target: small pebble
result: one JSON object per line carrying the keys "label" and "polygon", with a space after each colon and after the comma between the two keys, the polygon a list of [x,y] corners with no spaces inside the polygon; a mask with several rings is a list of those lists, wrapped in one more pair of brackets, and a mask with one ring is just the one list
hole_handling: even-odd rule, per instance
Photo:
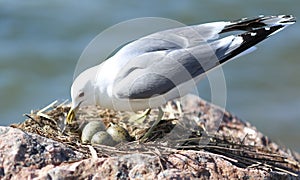
{"label": "small pebble", "polygon": [[91,140],[91,144],[98,144],[102,145],[113,146],[117,144],[117,142],[113,140],[113,139],[110,134],[109,134],[105,131],[100,131],[95,134],[93,136]]}
{"label": "small pebble", "polygon": [[83,129],[82,132],[81,139],[82,143],[87,143],[91,142],[91,140],[94,134],[95,134],[99,131],[105,131],[105,126],[102,121],[92,121],[88,123],[87,123]]}
{"label": "small pebble", "polygon": [[131,139],[131,138],[127,130],[122,127],[118,125],[114,124],[111,123],[110,127],[106,130],[108,134],[109,133],[110,134],[114,141],[118,142],[117,143],[130,141]]}

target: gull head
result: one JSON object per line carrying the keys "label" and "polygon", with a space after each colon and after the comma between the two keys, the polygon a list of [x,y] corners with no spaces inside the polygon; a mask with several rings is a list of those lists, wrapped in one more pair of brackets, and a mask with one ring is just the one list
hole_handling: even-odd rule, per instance
{"label": "gull head", "polygon": [[94,71],[98,69],[95,67],[88,69],[81,73],[74,81],[71,87],[71,91],[72,105],[66,119],[66,123],[69,124],[75,119],[75,115],[81,105],[95,105],[95,87],[94,85],[97,72]]}

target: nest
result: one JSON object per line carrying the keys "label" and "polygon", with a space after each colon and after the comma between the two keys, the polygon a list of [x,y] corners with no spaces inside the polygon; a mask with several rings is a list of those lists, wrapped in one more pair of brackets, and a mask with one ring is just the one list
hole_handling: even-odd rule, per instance
{"label": "nest", "polygon": [[[229,132],[236,127],[234,118],[228,112],[222,112],[223,116],[223,121],[218,132],[212,133],[207,131],[208,123],[216,123],[211,118],[216,114],[211,112],[211,106],[201,101],[198,105],[201,110],[186,112],[182,110],[182,106],[179,101],[173,101],[163,107],[165,115],[163,119],[154,130],[151,137],[146,142],[142,143],[139,140],[147,131],[157,116],[158,110],[152,110],[149,116],[140,122],[136,122],[132,120],[133,113],[125,112],[118,112],[97,107],[85,107],[81,108],[77,115],[77,121],[68,126],[64,126],[64,121],[69,110],[70,106],[64,102],[59,104],[56,100],[44,108],[37,111],[33,111],[29,114],[24,114],[27,118],[23,123],[10,125],[13,127],[21,129],[26,132],[34,133],[54,140],[62,143],[75,151],[80,152],[87,158],[109,157],[127,154],[139,153],[156,155],[163,160],[165,156],[184,150],[191,150],[212,153],[242,168],[258,168],[279,171],[290,174],[294,176],[298,176],[300,167],[299,162],[292,155],[288,157],[279,153],[277,149],[266,146],[256,145],[247,142],[247,134],[242,137],[236,137],[235,132],[231,134]],[[132,138],[131,142],[121,143],[114,147],[102,145],[96,145],[82,144],[80,140],[83,123],[92,120],[102,120],[107,127],[111,123],[117,124],[126,129]],[[180,127],[183,132],[188,132],[188,136],[180,134],[171,138],[164,138],[176,127]],[[248,124],[238,121],[245,128]],[[215,111],[220,113],[220,110]],[[179,123],[186,122],[183,124]]]}

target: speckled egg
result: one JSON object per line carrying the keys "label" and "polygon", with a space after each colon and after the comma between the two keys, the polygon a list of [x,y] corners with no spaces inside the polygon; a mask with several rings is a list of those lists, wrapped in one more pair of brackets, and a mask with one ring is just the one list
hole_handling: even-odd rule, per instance
{"label": "speckled egg", "polygon": [[105,126],[102,121],[91,121],[89,122],[85,125],[85,126],[82,131],[81,139],[82,143],[90,143],[93,136],[95,134],[100,131],[105,131]]}
{"label": "speckled egg", "polygon": [[122,127],[118,125],[114,124],[111,123],[110,127],[106,130],[108,134],[109,133],[110,134],[114,141],[118,142],[118,143],[122,142],[126,142],[131,140],[131,138],[127,130]]}
{"label": "speckled egg", "polygon": [[117,144],[117,142],[113,140],[113,139],[110,134],[109,134],[105,131],[100,131],[95,134],[93,136],[91,140],[91,144],[98,144],[102,145],[113,146]]}

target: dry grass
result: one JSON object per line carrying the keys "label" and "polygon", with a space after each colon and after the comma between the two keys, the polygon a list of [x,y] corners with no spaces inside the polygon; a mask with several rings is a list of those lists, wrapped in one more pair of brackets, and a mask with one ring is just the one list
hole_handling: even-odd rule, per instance
{"label": "dry grass", "polygon": [[[105,110],[95,107],[86,107],[81,109],[77,116],[78,121],[66,127],[64,125],[64,120],[70,108],[65,102],[60,104],[56,101],[46,107],[38,111],[33,111],[29,114],[24,114],[27,118],[23,123],[10,125],[13,127],[21,129],[27,132],[34,133],[54,140],[63,143],[75,151],[82,152],[86,158],[93,157],[108,157],[126,154],[139,153],[150,154],[158,156],[163,160],[164,156],[184,150],[191,150],[200,151],[203,153],[212,153],[242,168],[258,168],[284,172],[296,176],[299,174],[300,168],[299,161],[295,158],[288,157],[280,154],[273,149],[266,146],[249,145],[243,141],[248,137],[238,138],[231,134],[225,136],[224,133],[215,133],[213,134],[206,132],[204,123],[209,121],[196,122],[189,120],[192,124],[184,124],[180,126],[185,131],[187,131],[191,134],[188,136],[172,138],[163,141],[161,138],[165,137],[174,127],[180,123],[179,119],[184,115],[178,102],[174,102],[170,105],[164,107],[165,113],[164,119],[155,130],[151,138],[144,144],[137,140],[142,137],[156,117],[157,111],[153,110],[147,119],[138,123],[129,118],[134,114],[125,112],[117,112],[110,110]],[[110,122],[118,124],[128,130],[129,134],[133,137],[133,141],[126,143],[119,144],[114,147],[99,145],[85,145],[80,142],[81,130],[84,123],[91,120],[102,120],[107,127]],[[207,120],[207,112],[210,107],[205,104],[199,104],[203,107],[202,112],[196,112],[188,117],[193,116]],[[225,118],[230,119],[229,115],[225,113]],[[207,144],[199,144],[199,142],[205,142],[206,139]],[[226,126],[226,121],[222,126]],[[229,123],[229,127],[234,125]]]}

